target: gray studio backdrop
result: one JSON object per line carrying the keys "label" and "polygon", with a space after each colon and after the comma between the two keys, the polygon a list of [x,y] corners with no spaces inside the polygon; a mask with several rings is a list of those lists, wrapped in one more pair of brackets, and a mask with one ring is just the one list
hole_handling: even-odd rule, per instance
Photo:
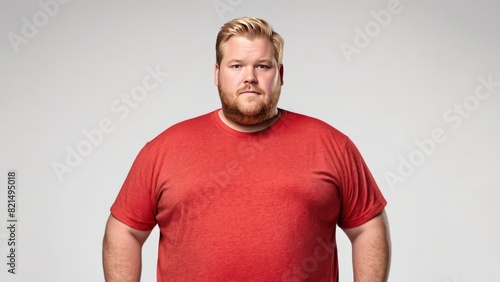
{"label": "gray studio backdrop", "polygon": [[[49,0],[28,1],[0,0],[0,182],[0,233],[0,281],[103,281],[101,263],[101,241],[109,209],[137,153],[146,142],[174,123],[219,108],[219,100],[213,77],[215,37],[222,23],[233,18],[248,15],[266,18],[285,39],[285,80],[280,107],[320,118],[349,135],[359,147],[389,203],[387,208],[392,229],[393,253],[391,281],[439,282],[500,281],[498,266],[500,259],[499,197],[500,121],[500,3],[492,0],[468,1],[403,0],[351,1],[218,0],[188,1],[88,1]],[[143,281],[154,281],[158,233],[154,231],[144,250]],[[350,244],[339,230],[341,281],[351,281]]]}

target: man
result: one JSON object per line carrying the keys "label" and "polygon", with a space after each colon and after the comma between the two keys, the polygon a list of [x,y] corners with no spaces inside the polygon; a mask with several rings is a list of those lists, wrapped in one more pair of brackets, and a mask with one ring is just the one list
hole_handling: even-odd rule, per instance
{"label": "man", "polygon": [[112,207],[103,242],[104,273],[107,281],[139,281],[141,270],[141,248],[154,226],[159,225],[160,235],[157,275],[159,281],[338,281],[338,267],[335,240],[335,227],[340,226],[351,240],[355,281],[387,281],[390,253],[389,231],[384,209],[386,202],[357,149],[347,137],[322,121],[281,109],[277,107],[283,81],[283,40],[264,20],[253,18],[240,18],[224,24],[217,37],[214,78],[222,103],[221,109],[174,125],[149,142],[138,155]]}

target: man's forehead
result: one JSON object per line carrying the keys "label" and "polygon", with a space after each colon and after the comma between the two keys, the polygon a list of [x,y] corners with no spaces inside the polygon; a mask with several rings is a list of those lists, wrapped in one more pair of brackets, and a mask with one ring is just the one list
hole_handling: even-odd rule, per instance
{"label": "man's forehead", "polygon": [[[262,57],[269,57],[269,59],[273,59],[274,51],[273,46],[269,39],[265,37],[261,36],[251,38],[243,36],[232,36],[228,41],[221,46],[223,51],[224,57],[228,56],[232,57],[249,53],[259,54]],[[236,59],[234,58],[225,58],[227,59]]]}

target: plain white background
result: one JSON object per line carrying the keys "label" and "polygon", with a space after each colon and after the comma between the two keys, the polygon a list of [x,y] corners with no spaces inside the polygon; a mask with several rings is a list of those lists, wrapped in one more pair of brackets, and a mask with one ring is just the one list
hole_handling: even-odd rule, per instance
{"label": "plain white background", "polygon": [[[1,0],[0,5],[0,173],[0,219],[7,225],[7,170],[14,169],[18,171],[17,209],[18,223],[16,276],[6,272],[8,229],[0,228],[0,281],[103,281],[101,262],[101,241],[109,209],[139,149],[148,141],[172,124],[219,108],[217,89],[213,84],[214,48],[216,34],[223,23],[239,16],[256,16],[268,20],[285,39],[285,76],[280,107],[323,119],[351,137],[360,149],[389,203],[387,209],[392,229],[393,255],[390,281],[434,281],[438,282],[499,281],[498,266],[500,260],[499,191],[500,127],[500,4],[494,0],[462,1],[283,1],[214,0],[194,1],[25,1]],[[155,86],[125,111],[121,97],[137,90],[149,68],[166,73]],[[80,149],[88,153],[69,167],[66,159],[68,152],[89,143],[82,131],[92,132],[106,119],[114,129],[88,147]],[[155,281],[157,231],[144,246],[143,281]],[[339,230],[341,281],[351,281],[350,245]],[[53,164],[67,165],[69,169],[57,177]],[[493,82],[487,87],[482,86],[480,77]]]}

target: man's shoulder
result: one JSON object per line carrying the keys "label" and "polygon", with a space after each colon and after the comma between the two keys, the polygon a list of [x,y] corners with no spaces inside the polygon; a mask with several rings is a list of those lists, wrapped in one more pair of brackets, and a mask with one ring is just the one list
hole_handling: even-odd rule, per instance
{"label": "man's shoulder", "polygon": [[171,132],[180,131],[189,131],[193,129],[201,129],[206,128],[208,124],[213,124],[213,120],[215,112],[217,111],[212,111],[207,113],[203,114],[184,120],[174,124],[170,127],[165,130],[166,132],[173,131]]}
{"label": "man's shoulder", "polygon": [[210,129],[213,124],[213,119],[214,111],[213,111],[191,118],[178,122],[172,125],[159,134],[148,143],[152,145],[163,144],[166,142],[177,142],[183,139],[188,138],[196,138],[200,135],[206,134],[206,131]]}
{"label": "man's shoulder", "polygon": [[287,110],[281,110],[285,113],[283,116],[283,123],[286,127],[287,124],[294,124],[294,127],[298,130],[305,133],[307,132],[311,133],[326,134],[331,134],[337,137],[343,138],[347,137],[345,134],[329,123],[319,118],[308,115]]}

